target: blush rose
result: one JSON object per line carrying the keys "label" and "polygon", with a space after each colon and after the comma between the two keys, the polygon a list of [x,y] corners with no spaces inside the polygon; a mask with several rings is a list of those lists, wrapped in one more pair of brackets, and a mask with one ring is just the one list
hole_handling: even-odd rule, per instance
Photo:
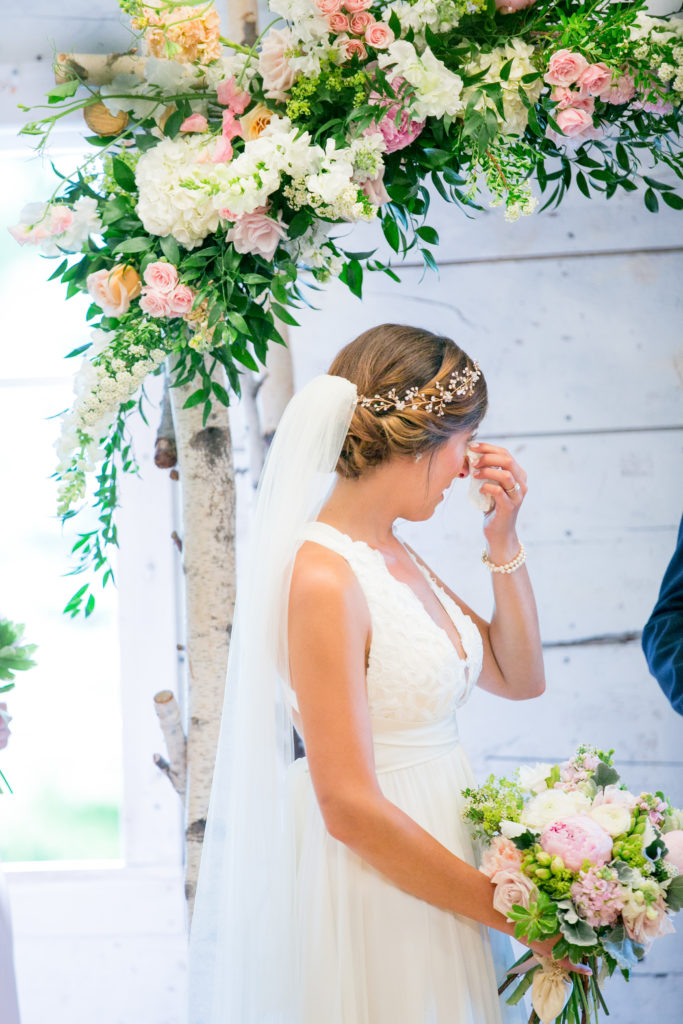
{"label": "blush rose", "polygon": [[123,264],[118,264],[111,270],[104,269],[88,275],[86,282],[88,292],[93,299],[102,309],[106,316],[119,317],[129,310],[131,300],[140,295],[142,285],[139,276],[133,267]]}
{"label": "blush rose", "polygon": [[588,67],[588,61],[580,54],[564,48],[552,54],[549,61],[548,70],[544,76],[544,80],[551,85],[567,87],[577,81],[580,76]]}

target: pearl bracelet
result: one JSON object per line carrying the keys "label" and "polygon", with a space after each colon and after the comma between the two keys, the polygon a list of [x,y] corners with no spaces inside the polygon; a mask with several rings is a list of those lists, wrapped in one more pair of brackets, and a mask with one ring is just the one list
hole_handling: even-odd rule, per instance
{"label": "pearl bracelet", "polygon": [[482,561],[487,568],[492,572],[504,573],[508,574],[513,572],[521,566],[526,561],[526,550],[520,542],[520,550],[513,560],[507,563],[500,565],[490,562],[486,550],[482,554]]}

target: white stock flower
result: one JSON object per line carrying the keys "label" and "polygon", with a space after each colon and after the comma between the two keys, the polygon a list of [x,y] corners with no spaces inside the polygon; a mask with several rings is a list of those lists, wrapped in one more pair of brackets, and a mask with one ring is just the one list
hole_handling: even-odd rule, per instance
{"label": "white stock flower", "polygon": [[589,813],[591,818],[595,821],[610,835],[614,837],[628,831],[631,821],[631,814],[623,805],[615,803],[604,803],[592,807]]}
{"label": "white stock flower", "polygon": [[568,792],[552,788],[531,798],[521,813],[520,818],[521,822],[534,832],[541,832],[549,825],[558,819],[586,812],[590,809],[591,803],[586,796],[576,791]]}
{"label": "white stock flower", "polygon": [[504,818],[500,823],[500,829],[503,836],[509,839],[513,839],[523,834],[528,828],[524,825]]}
{"label": "white stock flower", "polygon": [[384,167],[383,154],[386,150],[386,143],[383,135],[379,132],[372,132],[350,142],[348,149],[354,173],[354,181],[360,183],[374,179],[380,174]]}
{"label": "white stock flower", "polygon": [[548,788],[545,780],[549,776],[552,769],[552,765],[543,763],[538,763],[534,766],[522,765],[518,770],[518,777],[522,789],[538,794]]}
{"label": "white stock flower", "polygon": [[440,118],[447,114],[453,116],[465,109],[461,97],[463,86],[462,78],[451,71],[436,57],[427,46],[419,56],[412,44],[404,40],[397,40],[389,46],[386,52],[378,54],[378,65],[383,68],[391,67],[393,74],[402,76],[415,90],[412,108],[416,119],[423,120],[430,116]]}

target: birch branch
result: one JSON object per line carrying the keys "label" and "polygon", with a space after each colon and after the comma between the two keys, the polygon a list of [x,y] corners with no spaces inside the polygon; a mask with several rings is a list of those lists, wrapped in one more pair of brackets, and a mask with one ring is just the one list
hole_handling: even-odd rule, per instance
{"label": "birch branch", "polygon": [[75,77],[92,86],[108,84],[119,74],[135,74],[140,81],[144,81],[145,58],[132,52],[123,54],[116,53],[112,54],[57,53],[54,69],[56,83],[61,84]]}
{"label": "birch branch", "polygon": [[252,47],[258,36],[258,0],[226,0],[225,4],[227,33],[230,38],[245,46]]}
{"label": "birch branch", "polygon": [[154,760],[158,767],[167,775],[175,790],[184,801],[186,786],[186,739],[183,731],[179,706],[174,695],[171,691],[165,690],[157,693],[154,697],[154,705],[165,740],[169,760],[167,761],[158,754],[154,754]]}
{"label": "birch branch", "polygon": [[177,453],[175,433],[169,391],[169,382],[168,373],[165,373],[164,388],[162,402],[162,412],[160,424],[155,441],[154,462],[157,467],[163,469],[169,469],[177,465]]}

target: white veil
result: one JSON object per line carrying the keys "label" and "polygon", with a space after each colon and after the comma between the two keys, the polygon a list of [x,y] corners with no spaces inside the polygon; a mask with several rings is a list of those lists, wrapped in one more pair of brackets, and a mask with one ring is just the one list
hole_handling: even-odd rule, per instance
{"label": "white veil", "polygon": [[240,573],[228,661],[225,697],[190,937],[188,1024],[298,1024],[293,890],[294,868],[294,833],[286,802],[287,770],[293,759],[292,729],[281,685],[287,681],[287,595],[301,527],[318,513],[334,481],[334,471],[357,401],[356,385],[342,377],[322,373],[310,381],[289,401],[273,439],[260,477],[246,560]]}

